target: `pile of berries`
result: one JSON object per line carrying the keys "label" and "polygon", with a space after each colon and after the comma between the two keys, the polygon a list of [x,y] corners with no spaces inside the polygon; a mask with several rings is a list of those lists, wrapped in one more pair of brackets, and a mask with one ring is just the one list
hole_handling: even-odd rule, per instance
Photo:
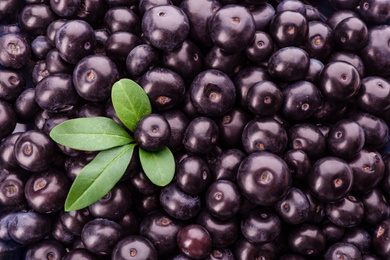
{"label": "pile of berries", "polygon": [[[256,260],[347,259],[390,259],[390,156],[388,152],[390,111],[390,0],[331,0],[327,1],[263,0],[1,0],[0,9],[0,259],[54,260],[147,259],[185,260],[190,259]],[[136,150],[124,175],[109,193],[87,208],[64,212],[64,203],[73,181],[83,168],[96,156],[96,152],[77,150],[57,144],[48,136],[54,127],[70,119],[85,117],[108,117],[121,124],[110,99],[113,83],[124,78],[132,79],[143,88],[152,103],[153,115],[138,126],[137,143],[156,151],[165,145],[174,153],[176,168],[174,180],[163,188],[153,184],[142,170]],[[160,137],[152,140],[143,139],[143,131],[151,124],[158,127]]]}

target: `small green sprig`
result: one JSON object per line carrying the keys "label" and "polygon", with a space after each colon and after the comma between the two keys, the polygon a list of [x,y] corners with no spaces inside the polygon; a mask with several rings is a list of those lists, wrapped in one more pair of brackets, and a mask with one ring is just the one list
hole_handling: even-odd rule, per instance
{"label": "small green sprig", "polygon": [[[80,118],[68,120],[54,127],[50,133],[51,138],[56,142],[64,146],[79,150],[88,151],[100,151],[94,159],[84,167],[74,181],[71,187],[65,202],[65,211],[71,211],[81,209],[88,206],[97,201],[109,192],[121,178],[125,172],[131,160],[136,144],[131,135],[117,123],[112,119],[104,117],[95,117],[91,118]],[[144,90],[138,84],[131,80],[127,79],[121,79],[112,86],[111,96],[114,108],[120,120],[130,131],[134,132],[135,127],[139,120],[152,112],[151,105],[148,97]],[[175,167],[175,161],[173,155],[169,149],[166,147],[157,152],[148,152],[139,147],[139,156],[142,167],[146,175],[155,185],[164,186],[170,183],[174,177]]]}

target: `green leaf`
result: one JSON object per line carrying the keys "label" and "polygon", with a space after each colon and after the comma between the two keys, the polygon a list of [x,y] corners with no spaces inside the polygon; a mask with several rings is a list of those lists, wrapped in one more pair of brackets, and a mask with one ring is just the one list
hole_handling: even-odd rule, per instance
{"label": "green leaf", "polygon": [[170,183],[174,177],[175,169],[175,161],[173,155],[169,149],[169,148],[165,147],[165,148],[157,152],[150,152],[146,151],[141,148],[139,150],[139,155],[142,167],[147,177],[156,185],[160,186],[164,186]]}
{"label": "green leaf", "polygon": [[143,88],[133,81],[128,79],[121,79],[114,84],[112,88],[112,102],[115,110],[118,116],[122,123],[132,131],[133,131],[138,121],[143,117],[151,113],[152,111],[150,102],[148,97]]}
{"label": "green leaf", "polygon": [[71,211],[80,209],[88,206],[97,201],[109,192],[121,178],[125,172],[130,161],[136,144],[129,144],[123,146],[100,152],[90,163],[85,166],[76,178],[72,185],[65,202],[65,211]]}
{"label": "green leaf", "polygon": [[104,150],[130,143],[134,141],[132,137],[117,123],[112,119],[104,117],[93,117],[91,118],[80,118],[67,120],[53,128],[50,133],[50,137],[56,142],[60,144],[77,150],[96,151]]}

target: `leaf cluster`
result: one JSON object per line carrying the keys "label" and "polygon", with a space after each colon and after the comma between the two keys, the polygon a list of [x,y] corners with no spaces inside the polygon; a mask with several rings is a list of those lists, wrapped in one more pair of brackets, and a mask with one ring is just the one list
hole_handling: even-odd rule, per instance
{"label": "leaf cluster", "polygon": [[[130,131],[130,133],[119,124],[112,119],[104,117],[82,118],[70,119],[54,127],[50,133],[51,138],[56,142],[67,147],[79,150],[88,151],[100,151],[97,155],[89,164],[84,167],[74,181],[66,199],[65,206],[65,211],[71,211],[80,209],[88,206],[98,200],[110,191],[121,178],[125,172],[129,164],[137,145],[131,135],[140,119],[152,112],[151,105],[148,97],[144,90],[138,84],[131,80],[127,79],[121,79],[112,86],[111,96],[114,108],[120,120]],[[142,167],[147,177],[155,184],[159,186],[164,186],[171,182],[174,176],[175,166],[174,158],[170,150],[166,147],[157,152],[148,152],[139,147],[139,156]]]}

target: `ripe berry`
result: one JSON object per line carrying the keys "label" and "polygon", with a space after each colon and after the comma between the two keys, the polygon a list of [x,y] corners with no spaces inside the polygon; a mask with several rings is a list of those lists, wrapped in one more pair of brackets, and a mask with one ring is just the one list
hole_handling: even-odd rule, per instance
{"label": "ripe berry", "polygon": [[140,146],[140,148],[144,149],[151,152],[158,151],[165,147],[168,143],[170,137],[171,131],[170,127],[166,119],[162,116],[158,114],[152,114],[142,117],[137,124],[134,131],[134,137],[136,141]]}

